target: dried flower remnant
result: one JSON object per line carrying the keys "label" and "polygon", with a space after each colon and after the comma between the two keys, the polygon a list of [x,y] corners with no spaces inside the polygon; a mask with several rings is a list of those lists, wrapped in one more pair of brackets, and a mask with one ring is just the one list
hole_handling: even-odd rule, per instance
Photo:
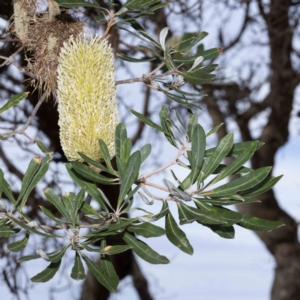
{"label": "dried flower remnant", "polygon": [[98,140],[100,137],[107,145],[111,156],[113,156],[115,151],[114,146],[114,135],[115,129],[118,123],[118,113],[116,101],[115,69],[114,64],[114,56],[111,48],[106,39],[94,38],[89,41],[84,36],[80,36],[76,38],[72,37],[62,46],[58,62],[58,74],[57,78],[58,88],[57,93],[59,102],[58,106],[59,114],[60,138],[62,147],[65,154],[69,161],[82,160],[76,152],[81,152],[95,160],[102,160],[103,156],[99,149]]}

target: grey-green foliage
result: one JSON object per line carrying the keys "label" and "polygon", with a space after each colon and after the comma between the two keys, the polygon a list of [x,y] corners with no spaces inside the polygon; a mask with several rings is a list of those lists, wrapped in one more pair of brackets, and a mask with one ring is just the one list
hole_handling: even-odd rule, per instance
{"label": "grey-green foliage", "polygon": [[[213,232],[226,239],[234,238],[234,225],[257,231],[269,231],[284,225],[282,222],[265,220],[236,212],[228,209],[228,205],[259,202],[255,197],[273,187],[281,177],[269,177],[270,167],[253,170],[244,165],[264,143],[257,141],[234,143],[233,133],[228,134],[214,148],[206,149],[206,138],[218,130],[220,125],[206,133],[199,123],[197,114],[190,111],[198,106],[193,102],[199,95],[178,89],[184,81],[194,84],[201,84],[213,79],[216,65],[204,65],[203,62],[216,57],[221,51],[217,48],[206,50],[198,43],[208,35],[204,32],[198,33],[185,33],[177,45],[170,46],[166,41],[168,29],[163,29],[157,42],[137,21],[138,18],[166,5],[158,0],[128,0],[117,14],[117,24],[120,29],[130,31],[148,45],[140,45],[138,49],[145,50],[145,57],[140,59],[119,55],[121,59],[133,62],[156,61],[165,62],[166,72],[176,69],[180,84],[166,83],[160,84],[156,77],[156,89],[162,92],[170,99],[189,108],[190,116],[187,126],[175,111],[176,123],[170,116],[166,106],[162,107],[159,115],[160,125],[134,110],[130,111],[143,122],[159,131],[174,148],[174,158],[168,166],[175,164],[190,171],[184,179],[172,170],[173,182],[168,179],[163,180],[165,195],[163,199],[148,192],[149,178],[159,170],[145,176],[140,174],[142,166],[151,153],[151,143],[132,153],[132,146],[124,124],[120,123],[115,130],[116,167],[111,163],[109,151],[104,141],[99,138],[99,150],[103,154],[104,162],[95,161],[82,153],[78,153],[84,162],[72,162],[65,165],[71,179],[81,188],[77,195],[71,192],[62,196],[58,195],[54,189],[48,188],[44,191],[45,201],[49,201],[48,208],[40,207],[42,213],[53,223],[52,227],[37,224],[29,218],[23,210],[28,198],[38,183],[47,173],[53,152],[40,141],[36,142],[45,157],[32,159],[24,176],[19,194],[16,200],[2,170],[0,170],[0,191],[4,196],[4,201],[0,199],[0,237],[9,238],[24,231],[26,235],[7,245],[9,251],[18,252],[25,248],[31,235],[39,235],[48,239],[67,238],[68,242],[62,248],[48,254],[38,247],[37,254],[19,258],[20,262],[41,258],[50,262],[47,268],[32,278],[33,282],[45,282],[54,277],[59,268],[66,251],[74,251],[74,264],[70,276],[76,280],[82,280],[86,277],[83,261],[103,286],[116,293],[119,279],[108,256],[132,249],[138,256],[152,264],[167,264],[170,260],[149,247],[146,243],[136,238],[136,234],[147,238],[165,235],[171,243],[187,254],[193,255],[193,248],[180,225],[196,222],[201,226],[209,227]],[[100,7],[96,1],[71,0],[54,0],[61,6],[68,8],[88,6],[100,9],[105,16],[107,10]],[[120,191],[115,208],[101,189],[101,185],[112,185]],[[21,101],[28,94],[22,93],[12,98],[0,109],[0,113]],[[101,265],[95,265],[88,256],[86,252],[98,252],[101,256]],[[125,242],[121,245],[107,245],[107,238],[117,235]],[[132,207],[137,193],[150,208]],[[155,214],[150,209],[154,201],[162,201],[161,211]],[[97,210],[84,200],[88,193],[101,208]],[[174,202],[178,210],[179,219],[177,222],[168,207]],[[234,174],[240,174],[239,178],[227,183],[219,184],[225,179]],[[150,223],[165,218],[165,229]],[[226,157],[234,157],[233,163],[227,167],[223,162]],[[134,210],[140,213],[138,217],[132,218],[126,216]],[[89,232],[84,235],[80,233],[81,228],[89,228]],[[94,223],[87,223],[82,216],[94,219]],[[55,230],[55,235],[49,228]],[[52,204],[52,211],[48,209]]]}

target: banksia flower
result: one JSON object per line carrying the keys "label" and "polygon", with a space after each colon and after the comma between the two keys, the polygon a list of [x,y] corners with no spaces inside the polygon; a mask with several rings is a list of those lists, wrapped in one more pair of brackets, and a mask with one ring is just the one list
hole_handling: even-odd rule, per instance
{"label": "banksia flower", "polygon": [[114,56],[111,48],[106,39],[94,38],[89,41],[82,36],[75,38],[71,37],[61,48],[58,64],[58,75],[57,79],[58,87],[57,93],[59,102],[58,107],[59,115],[60,137],[62,147],[65,154],[69,161],[82,160],[76,152],[81,152],[95,160],[102,160],[103,156],[99,149],[98,140],[100,137],[105,142],[109,150],[111,156],[113,156],[115,151],[114,146],[114,135],[115,129],[118,123],[118,114],[116,102],[116,90],[115,79]]}

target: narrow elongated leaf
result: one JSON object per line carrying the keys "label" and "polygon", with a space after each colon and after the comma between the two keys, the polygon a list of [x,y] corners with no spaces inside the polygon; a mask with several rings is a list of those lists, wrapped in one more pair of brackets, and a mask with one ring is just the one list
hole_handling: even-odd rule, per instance
{"label": "narrow elongated leaf", "polygon": [[140,151],[135,151],[130,157],[126,165],[126,167],[124,171],[124,175],[121,184],[120,193],[118,199],[118,208],[126,196],[126,195],[137,178],[141,164],[141,156]]}
{"label": "narrow elongated leaf", "polygon": [[33,177],[24,194],[21,200],[20,207],[21,208],[24,206],[27,200],[29,195],[31,192],[42,178],[44,177],[49,168],[49,162],[52,158],[51,156],[47,156],[42,159],[42,160],[39,168]]}
{"label": "narrow elongated leaf", "polygon": [[181,40],[178,48],[178,52],[184,52],[190,49],[198,43],[208,35],[208,33],[207,32],[203,32],[197,33],[185,32]]}
{"label": "narrow elongated leaf", "polygon": [[53,189],[49,188],[44,191],[44,194],[48,200],[48,201],[52,203],[61,214],[63,216],[68,220],[70,220],[70,216],[62,201],[62,199],[57,195]]}
{"label": "narrow elongated leaf", "polygon": [[39,140],[38,139],[36,143],[40,150],[45,154],[50,155],[54,153],[53,151],[48,148],[48,147],[43,144],[45,143],[43,143]]}
{"label": "narrow elongated leaf", "polygon": [[111,172],[115,172],[111,164],[111,159],[109,151],[106,144],[105,143],[102,139],[99,139],[98,142],[100,150],[102,154],[107,167]]}
{"label": "narrow elongated leaf", "polygon": [[[227,155],[228,157],[237,156],[241,154],[244,150],[250,147],[253,142],[254,141],[249,141],[251,142],[244,142],[233,144],[232,148],[231,149]],[[211,148],[205,151],[205,155],[206,157],[210,157],[214,152],[216,148],[214,147],[215,148]],[[256,141],[258,142],[256,151],[257,150],[260,149],[264,144],[264,143],[260,141]]]}
{"label": "narrow elongated leaf", "polygon": [[200,70],[197,69],[191,72],[180,72],[180,74],[184,77],[185,81],[190,83],[192,84],[199,85],[212,81],[216,76],[217,75],[213,74],[206,73]]}
{"label": "narrow elongated leaf", "polygon": [[170,242],[184,252],[191,255],[193,254],[193,248],[190,244],[185,234],[179,227],[173,217],[171,213],[172,212],[169,212],[166,217],[165,221],[166,235]]}
{"label": "narrow elongated leaf", "polygon": [[103,201],[102,197],[98,190],[96,185],[87,181],[86,181],[73,169],[72,168],[70,164],[65,164],[65,166],[70,176],[73,180],[76,183],[85,191],[88,193],[98,202],[102,209],[106,211],[107,212],[109,211],[105,203],[105,201]]}
{"label": "narrow elongated leaf", "polygon": [[120,280],[115,280],[118,278],[110,277],[105,269],[99,266],[89,259],[86,255],[82,254],[82,256],[89,269],[99,282],[110,291],[115,293],[117,292],[117,288],[119,281]]}
{"label": "narrow elongated leaf", "polygon": [[158,237],[163,235],[165,234],[165,230],[162,228],[157,226],[150,223],[141,223],[143,224],[136,225],[132,225],[127,228],[128,231],[133,232],[138,235],[140,235],[146,238],[154,237]]}
{"label": "narrow elongated leaf", "polygon": [[197,113],[194,113],[190,118],[189,120],[187,134],[188,132],[188,136],[190,143],[192,140],[192,138],[194,129],[198,123],[198,117]]}
{"label": "narrow elongated leaf", "polygon": [[242,165],[248,161],[253,155],[257,148],[257,146],[258,142],[256,141],[248,148],[243,151],[232,163],[221,172],[211,184],[214,184],[219,181],[235,173],[238,169],[242,167]]}
{"label": "narrow elongated leaf", "polygon": [[168,111],[165,105],[163,105],[159,114],[162,128],[163,128],[166,139],[168,140],[170,144],[177,148],[177,144],[176,143],[174,134],[172,130],[172,125],[170,122],[169,116],[168,115]]}
{"label": "narrow elongated leaf", "polygon": [[91,7],[100,8],[100,7],[96,0],[89,1],[81,0],[53,0],[59,4],[57,5],[67,8],[85,7]]}
{"label": "narrow elongated leaf", "polygon": [[16,232],[16,231],[11,228],[7,226],[3,226],[1,227],[0,228],[0,237],[9,237],[17,233]]}
{"label": "narrow elongated leaf", "polygon": [[0,109],[0,114],[7,110],[13,106],[17,105],[17,104],[28,96],[28,92],[24,92],[15,95],[8,100]]}
{"label": "narrow elongated leaf", "polygon": [[27,261],[41,258],[41,256],[39,255],[30,255],[28,256],[24,256],[18,259],[17,262],[23,262]]}
{"label": "narrow elongated leaf", "polygon": [[50,237],[54,238],[52,237],[62,238],[62,236],[52,235],[54,234],[42,232],[32,227],[27,225],[21,221],[20,221],[14,217],[8,216],[7,216],[10,220],[20,227],[26,230],[26,231],[34,233],[41,236],[48,237],[48,238]]}
{"label": "narrow elongated leaf", "polygon": [[7,250],[13,252],[18,252],[25,248],[28,242],[29,238],[29,234],[27,233],[25,237],[21,240],[11,243],[7,245]]}
{"label": "narrow elongated leaf", "polygon": [[68,221],[73,222],[75,217],[77,216],[73,214],[75,204],[75,200],[76,196],[74,193],[70,192],[68,192],[62,196],[62,201],[65,207],[68,214]]}
{"label": "narrow elongated leaf", "polygon": [[113,255],[124,252],[130,249],[132,249],[132,246],[126,245],[117,245],[115,246],[107,246],[102,250],[100,250],[101,255],[102,254],[109,255]]}
{"label": "narrow elongated leaf", "polygon": [[93,166],[101,170],[111,174],[115,175],[115,172],[112,172],[102,164],[96,161],[95,161],[84,154],[80,152],[77,152],[78,155],[83,159],[84,159],[84,161]]}
{"label": "narrow elongated leaf", "polygon": [[30,162],[28,167],[24,175],[22,182],[21,188],[17,201],[19,202],[21,198],[22,198],[34,176],[38,170],[41,164],[42,160],[40,157],[33,157]]}
{"label": "narrow elongated leaf", "polygon": [[54,251],[50,253],[47,253],[47,255],[50,261],[54,263],[56,263],[60,261],[63,257],[66,251],[70,245],[71,244],[67,244],[61,248]]}
{"label": "narrow elongated leaf", "polygon": [[73,227],[75,227],[75,225],[79,226],[79,221],[78,214],[79,210],[84,202],[85,194],[84,190],[80,190],[80,191],[77,195],[75,199],[74,207],[73,212],[72,211],[74,217],[73,218]]}
{"label": "narrow elongated leaf", "polygon": [[233,226],[214,225],[213,225],[205,225],[208,227],[215,233],[219,235],[221,237],[227,239],[233,239],[235,235],[235,230]]}
{"label": "narrow elongated leaf", "polygon": [[56,263],[51,262],[46,269],[30,279],[32,280],[30,281],[35,282],[46,282],[53,278],[59,269],[61,264],[61,261],[60,261]]}
{"label": "narrow elongated leaf", "polygon": [[3,192],[11,202],[14,205],[16,205],[16,200],[13,195],[11,189],[11,188],[5,179],[3,179]]}
{"label": "narrow elongated leaf", "polygon": [[168,132],[165,132],[162,127],[161,127],[148,118],[132,109],[130,109],[131,113],[133,114],[146,124],[164,133],[168,134]]}
{"label": "narrow elongated leaf", "polygon": [[127,131],[125,126],[124,123],[119,123],[116,128],[115,133],[115,147],[116,157],[122,159],[123,155],[123,144],[125,140],[127,137]]}
{"label": "narrow elongated leaf", "polygon": [[121,159],[117,157],[116,160],[118,172],[120,176],[121,179],[124,178],[124,174],[126,166],[126,163],[121,160]]}
{"label": "narrow elongated leaf", "polygon": [[141,161],[142,163],[147,159],[150,154],[152,149],[152,145],[151,144],[147,144],[143,146],[140,151],[141,153]]}
{"label": "narrow elongated leaf", "polygon": [[75,161],[73,162],[71,162],[72,167],[74,168],[76,172],[82,176],[83,178],[87,179],[92,182],[107,185],[119,184],[115,181],[118,180],[113,178],[108,178],[98,173],[92,169],[85,165],[79,162]]}
{"label": "narrow elongated leaf", "polygon": [[83,202],[83,204],[80,209],[81,211],[87,215],[91,215],[98,216],[98,211],[88,204],[89,203]]}
{"label": "narrow elongated leaf", "polygon": [[226,225],[227,223],[220,215],[214,212],[200,210],[195,208],[181,203],[182,204],[178,204],[177,203],[179,216],[180,224],[181,225],[193,222],[197,220],[198,221],[204,224],[219,224]]}
{"label": "narrow elongated leaf", "polygon": [[152,219],[157,220],[163,217],[169,212],[169,208],[167,202],[168,201],[163,201],[163,203],[161,211],[157,214],[152,217],[154,218]]}
{"label": "narrow elongated leaf", "polygon": [[76,251],[74,262],[74,265],[71,271],[70,277],[75,280],[84,280],[86,278],[85,271],[83,264],[80,257],[79,253]]}
{"label": "narrow elongated leaf", "polygon": [[101,255],[100,260],[100,267],[106,272],[113,282],[119,282],[119,278],[117,274],[116,273],[115,269],[108,255]]}
{"label": "narrow elongated leaf", "polygon": [[40,206],[40,208],[47,217],[51,219],[58,224],[61,224],[62,220],[61,220],[53,215],[49,210],[42,206]]}
{"label": "narrow elongated leaf", "polygon": [[269,173],[271,169],[271,167],[263,167],[251,172],[246,175],[214,189],[210,191],[202,193],[209,196],[210,197],[218,197],[222,196],[233,195],[241,191],[243,191],[253,187],[260,183]]}
{"label": "narrow elongated leaf", "polygon": [[152,5],[160,1],[158,0],[129,0],[123,5],[126,7],[131,10],[139,10],[146,6]]}
{"label": "narrow elongated leaf", "polygon": [[233,144],[233,134],[231,133],[227,134],[224,138],[223,137],[215,149],[212,155],[212,156],[205,160],[202,170],[201,169],[200,174],[199,183],[200,183],[208,177],[217,167],[221,162],[227,155],[231,149]]}
{"label": "narrow elongated leaf", "polygon": [[206,137],[207,137],[213,134],[218,131],[220,127],[224,125],[224,123],[222,123],[218,125],[213,128],[207,133],[206,132]]}
{"label": "narrow elongated leaf", "polygon": [[191,159],[190,164],[191,162],[191,182],[194,183],[194,182],[197,177],[202,166],[206,145],[206,140],[205,133],[203,129],[200,124],[197,124],[194,129],[193,131],[192,138],[192,144]]}
{"label": "narrow elongated leaf", "polygon": [[166,257],[159,254],[152,249],[145,243],[137,239],[133,236],[130,234],[125,232],[122,235],[123,240],[129,245],[133,247],[133,251],[140,257],[146,261],[153,264],[167,264],[170,262],[169,261]]}
{"label": "narrow elongated leaf", "polygon": [[235,224],[239,222],[243,219],[243,215],[237,212],[221,207],[217,207],[209,205],[197,199],[193,199],[197,207],[205,211],[209,211],[217,213],[220,216],[228,223],[226,225],[227,227]]}
{"label": "narrow elongated leaf", "polygon": [[239,194],[243,197],[253,197],[264,193],[272,188],[283,176],[283,175],[275,177],[270,177],[266,178],[257,185],[254,187],[246,190]]}
{"label": "narrow elongated leaf", "polygon": [[126,163],[127,163],[131,153],[132,147],[132,143],[130,138],[126,138],[124,141],[122,155],[121,159]]}
{"label": "narrow elongated leaf", "polygon": [[238,225],[247,229],[253,230],[256,231],[270,231],[285,225],[283,222],[279,221],[271,221],[263,219],[258,218],[256,217],[252,217],[247,215],[243,215],[243,219]]}

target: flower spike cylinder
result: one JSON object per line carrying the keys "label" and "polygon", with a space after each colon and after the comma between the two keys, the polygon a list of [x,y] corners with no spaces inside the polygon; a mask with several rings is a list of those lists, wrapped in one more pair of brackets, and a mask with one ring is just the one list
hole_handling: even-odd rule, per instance
{"label": "flower spike cylinder", "polygon": [[116,101],[115,69],[114,64],[114,56],[111,48],[106,39],[96,38],[88,40],[82,36],[78,36],[75,40],[72,36],[63,46],[60,53],[57,78],[58,86],[57,94],[59,103],[58,106],[59,116],[60,138],[61,144],[64,152],[69,161],[77,160],[82,161],[77,152],[81,152],[93,159],[98,161],[104,158],[99,148],[98,141],[99,137],[105,142],[112,157],[115,153],[114,144],[114,137],[115,129],[118,123],[118,113]]}

